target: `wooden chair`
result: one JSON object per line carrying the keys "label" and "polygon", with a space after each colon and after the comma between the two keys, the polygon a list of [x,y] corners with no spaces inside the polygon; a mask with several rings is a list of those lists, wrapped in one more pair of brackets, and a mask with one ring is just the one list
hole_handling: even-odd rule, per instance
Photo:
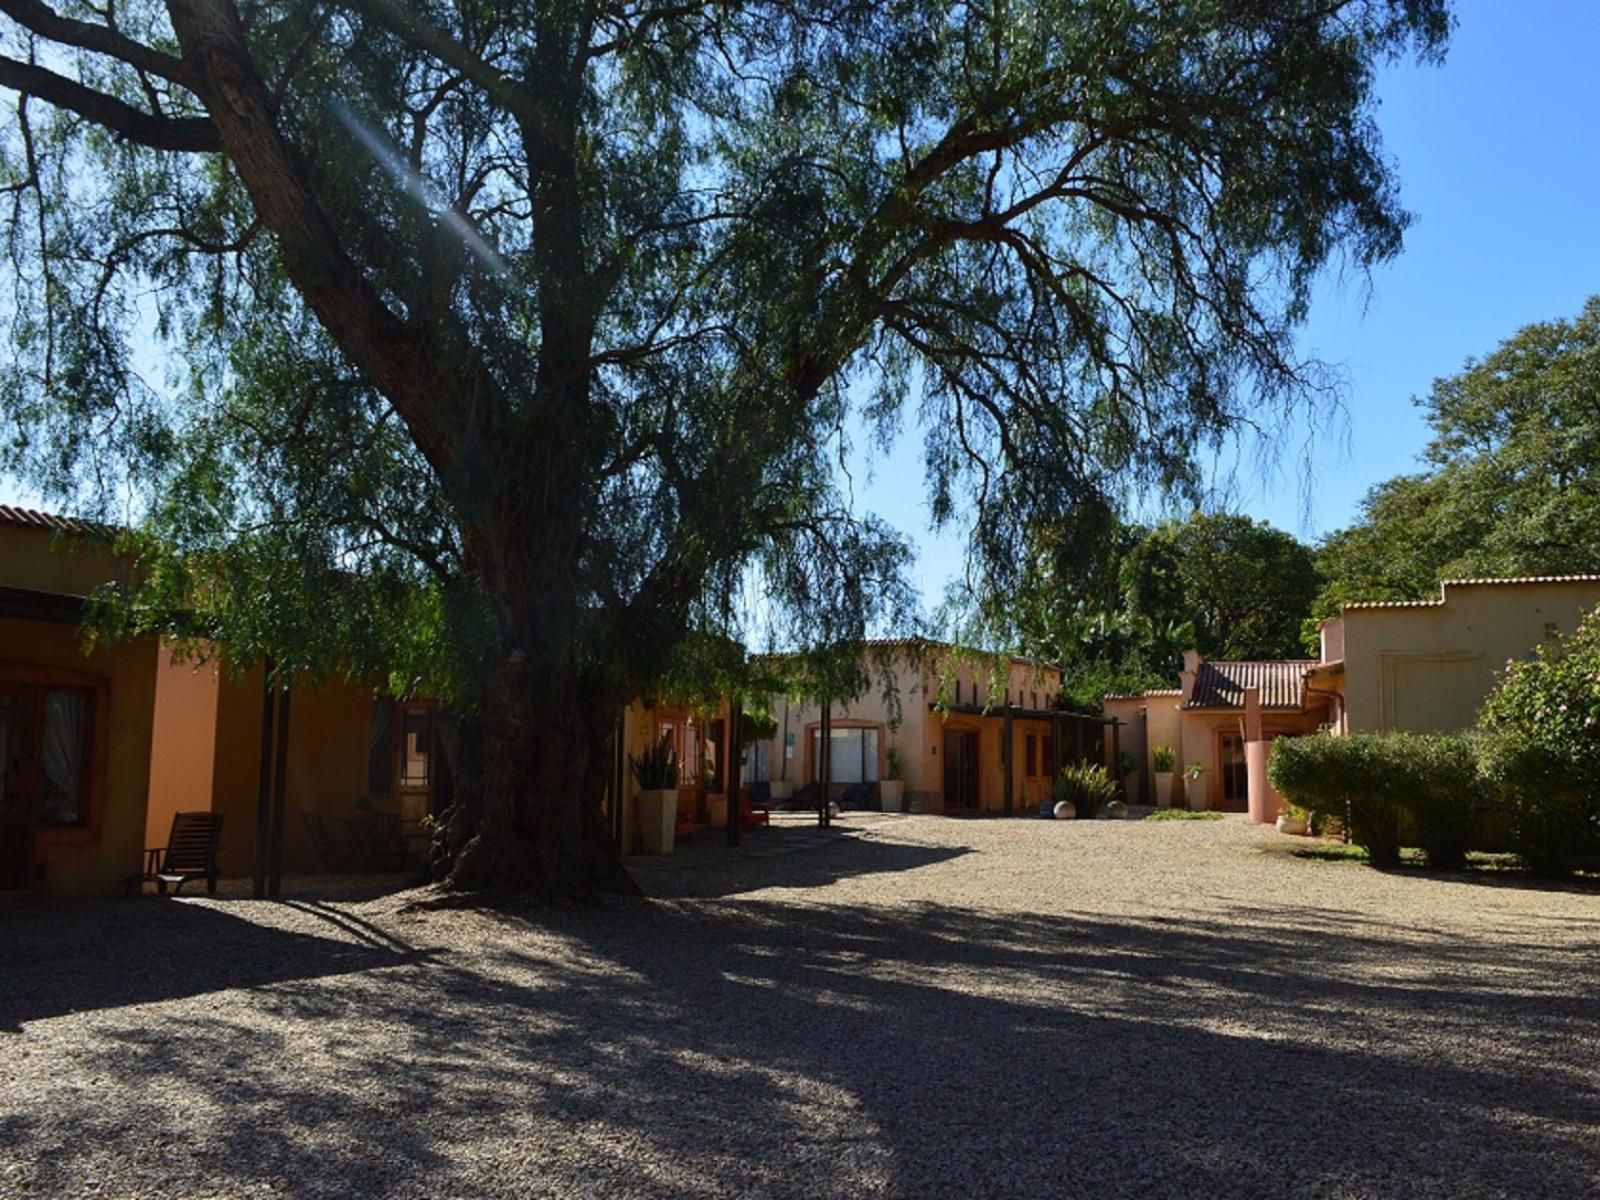
{"label": "wooden chair", "polygon": [[354,838],[336,838],[329,831],[326,819],[319,813],[302,810],[301,815],[308,840],[315,854],[329,872],[336,873],[348,869],[356,849]]}
{"label": "wooden chair", "polygon": [[160,894],[165,895],[168,884],[173,885],[173,894],[178,895],[184,883],[205,879],[208,894],[215,894],[217,873],[216,861],[223,815],[209,810],[175,813],[166,847],[146,848],[144,872],[139,881],[154,880]]}

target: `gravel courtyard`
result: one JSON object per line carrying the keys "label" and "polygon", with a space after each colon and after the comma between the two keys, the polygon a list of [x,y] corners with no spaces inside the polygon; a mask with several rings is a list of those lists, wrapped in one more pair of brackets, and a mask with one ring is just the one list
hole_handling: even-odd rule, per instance
{"label": "gravel courtyard", "polygon": [[279,903],[221,900],[24,903],[0,910],[0,1196],[280,1196],[1582,1196],[1600,1192],[1600,894],[1295,859],[1281,836],[1234,819],[1211,823],[984,821],[878,816],[850,837],[776,856],[712,853],[640,872],[655,898],[550,912],[404,912],[407,894]]}

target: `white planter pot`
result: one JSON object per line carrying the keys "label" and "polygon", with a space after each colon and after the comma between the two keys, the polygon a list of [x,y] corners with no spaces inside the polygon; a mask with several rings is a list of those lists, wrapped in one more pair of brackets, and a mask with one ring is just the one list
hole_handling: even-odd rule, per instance
{"label": "white planter pot", "polygon": [[641,790],[637,797],[642,849],[645,854],[669,854],[673,851],[677,809],[677,789]]}
{"label": "white planter pot", "polygon": [[1156,772],[1154,775],[1155,795],[1158,808],[1167,809],[1171,807],[1173,772]]}
{"label": "white planter pot", "polygon": [[880,782],[879,787],[882,812],[900,812],[902,807],[904,784],[903,780],[885,780]]}
{"label": "white planter pot", "polygon": [[1277,831],[1283,834],[1298,836],[1305,836],[1308,831],[1306,818],[1294,818],[1285,814],[1277,817],[1276,824]]}
{"label": "white planter pot", "polygon": [[1205,811],[1209,806],[1205,795],[1204,778],[1189,781],[1186,787],[1187,806],[1189,811],[1196,812]]}

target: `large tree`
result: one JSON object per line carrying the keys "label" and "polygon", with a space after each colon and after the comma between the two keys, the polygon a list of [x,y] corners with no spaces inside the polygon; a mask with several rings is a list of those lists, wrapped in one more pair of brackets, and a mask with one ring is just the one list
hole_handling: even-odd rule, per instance
{"label": "large tree", "polygon": [[78,504],[105,492],[138,496],[150,585],[123,610],[131,623],[174,625],[293,670],[388,671],[395,684],[438,691],[478,718],[440,859],[451,885],[578,893],[621,881],[597,811],[613,714],[624,697],[663,670],[691,634],[743,633],[753,610],[773,640],[824,645],[857,635],[903,602],[904,543],[842,501],[834,467],[857,417],[887,437],[908,407],[921,420],[936,516],[973,516],[976,569],[992,589],[1016,582],[1023,528],[1123,488],[1192,483],[1193,451],[1306,396],[1289,340],[1317,272],[1336,254],[1364,267],[1396,253],[1406,221],[1372,121],[1374,67],[1395,55],[1438,56],[1449,28],[1446,0],[689,0],[123,0],[0,0],[0,85],[17,96],[4,145],[16,368],[5,380],[12,468]]}
{"label": "large tree", "polygon": [[1000,606],[1021,641],[1064,667],[1063,693],[1076,704],[1096,705],[1105,693],[1173,686],[1184,649],[1197,648],[1209,659],[1270,659],[1296,656],[1318,584],[1313,551],[1290,534],[1241,514],[1196,511],[1186,518],[1147,526],[1124,523],[1108,512],[1035,534],[1036,558],[1024,587]]}
{"label": "large tree", "polygon": [[1524,327],[1481,361],[1469,361],[1460,373],[1436,380],[1429,395],[1420,401],[1433,435],[1423,455],[1425,470],[1379,483],[1365,498],[1359,522],[1328,537],[1319,550],[1319,567],[1326,579],[1317,610],[1331,616],[1343,602],[1434,597],[1441,579],[1600,571],[1600,297],[1594,297],[1575,319],[1543,322]]}

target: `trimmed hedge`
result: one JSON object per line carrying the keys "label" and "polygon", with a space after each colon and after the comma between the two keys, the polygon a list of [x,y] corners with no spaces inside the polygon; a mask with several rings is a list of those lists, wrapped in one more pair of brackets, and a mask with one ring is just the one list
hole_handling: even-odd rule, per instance
{"label": "trimmed hedge", "polygon": [[1463,865],[1473,836],[1477,808],[1485,787],[1479,775],[1477,747],[1472,739],[1457,735],[1359,734],[1340,737],[1319,733],[1313,736],[1277,739],[1268,766],[1269,779],[1286,801],[1319,815],[1348,823],[1351,840],[1366,849],[1373,864],[1396,865],[1403,841],[1419,844],[1430,867],[1453,870]]}

